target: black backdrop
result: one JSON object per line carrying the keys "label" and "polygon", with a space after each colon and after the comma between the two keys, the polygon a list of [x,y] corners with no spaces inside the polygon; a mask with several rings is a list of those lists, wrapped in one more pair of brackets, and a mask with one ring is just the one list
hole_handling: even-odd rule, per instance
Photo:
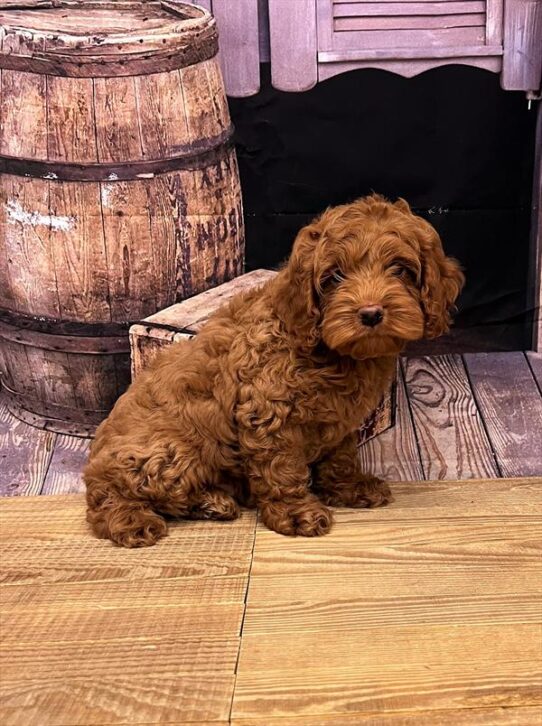
{"label": "black backdrop", "polygon": [[262,91],[255,97],[230,100],[240,166],[247,230],[247,269],[276,266],[289,252],[297,229],[328,205],[341,203],[374,190],[392,198],[402,196],[437,228],[449,253],[460,259],[466,270],[468,282],[460,301],[455,337],[460,349],[500,349],[529,347],[525,316],[535,111],[528,112],[524,94],[500,90],[498,75],[472,68],[451,66],[435,69],[411,79],[375,70],[355,71],[335,77],[304,93],[281,93],[270,86],[267,66],[263,66]]}

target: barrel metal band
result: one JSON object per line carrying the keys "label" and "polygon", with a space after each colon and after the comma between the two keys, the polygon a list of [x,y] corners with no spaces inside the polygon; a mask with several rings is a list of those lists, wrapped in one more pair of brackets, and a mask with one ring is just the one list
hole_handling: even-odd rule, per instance
{"label": "barrel metal band", "polygon": [[14,311],[7,309],[0,309],[0,322],[20,330],[29,330],[58,336],[91,337],[97,338],[104,337],[121,337],[127,334],[132,321],[119,321],[89,322],[64,320],[42,315],[38,316]]}
{"label": "barrel metal band", "polygon": [[70,425],[85,424],[95,427],[106,417],[110,409],[86,410],[74,407],[63,406],[46,401],[29,397],[26,393],[14,391],[3,381],[3,391],[8,407],[15,416],[35,425],[42,425],[46,429],[50,427],[35,420],[46,419],[56,421],[63,424],[64,429]]}
{"label": "barrel metal band", "polygon": [[58,335],[27,329],[18,328],[0,321],[0,339],[21,345],[59,352],[94,355],[119,354],[130,352],[129,340],[127,332],[122,336],[82,336]]}
{"label": "barrel metal band", "polygon": [[36,160],[5,155],[0,155],[0,173],[56,181],[106,182],[143,180],[170,172],[185,170],[198,170],[217,163],[223,158],[224,147],[229,146],[233,131],[232,125],[219,135],[201,140],[189,146],[184,147],[180,153],[170,158],[155,160],[79,164],[68,162]]}

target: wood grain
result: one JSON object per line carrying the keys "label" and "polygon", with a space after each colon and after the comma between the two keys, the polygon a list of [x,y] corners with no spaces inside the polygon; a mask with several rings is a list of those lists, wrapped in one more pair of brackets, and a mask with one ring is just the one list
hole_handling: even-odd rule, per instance
{"label": "wood grain", "polygon": [[303,91],[311,88],[317,83],[317,53],[319,45],[317,34],[317,9],[319,13],[322,5],[314,0],[296,0],[295,4],[287,0],[269,0],[270,49],[272,82],[274,87],[283,91]]}
{"label": "wood grain", "polygon": [[0,153],[12,156],[20,156],[28,158],[47,158],[47,129],[46,78],[22,72],[3,69],[1,73],[2,92],[0,98],[2,123],[0,127]]}
{"label": "wood grain", "polygon": [[508,0],[504,5],[504,16],[503,63],[501,83],[502,88],[506,90],[514,90],[535,91],[540,88],[542,69],[542,3],[538,0]]}
{"label": "wood grain", "polygon": [[[54,259],[55,267],[55,293],[58,300],[59,310],[58,319],[92,322],[106,322],[112,320],[111,303],[111,288],[108,278],[108,267],[109,263],[104,236],[100,195],[100,185],[96,183],[75,182],[55,183],[51,185],[49,199],[51,214],[56,218],[71,221],[66,224],[57,226],[51,239],[50,252]],[[37,285],[43,278],[36,276]]]}
{"label": "wood grain", "polygon": [[[459,675],[461,665],[470,663],[481,666],[502,663],[508,666],[515,662],[518,666],[536,663],[540,667],[540,638],[542,634],[542,623],[531,623],[491,624],[480,625],[469,623],[463,628],[458,623],[437,625],[402,625],[400,617],[393,627],[366,627],[357,633],[354,629],[327,630],[324,623],[320,626],[315,615],[311,624],[307,623],[300,633],[288,632],[288,648],[278,630],[256,635],[244,633],[239,666],[242,682],[261,682],[264,671],[271,681],[290,675],[303,666],[313,673],[340,670],[351,684],[355,675],[377,676],[379,669],[398,670],[411,666],[444,668],[448,666]],[[485,679],[490,674],[485,666]],[[300,673],[298,683],[305,679]],[[348,678],[349,664],[352,669]],[[251,612],[249,604],[247,618]]]}
{"label": "wood grain", "polygon": [[[14,497],[0,507],[0,540],[3,548],[8,548],[13,539],[17,540],[18,554],[16,559],[4,559],[0,566],[0,582],[12,585],[37,585],[77,583],[164,580],[170,578],[186,578],[191,587],[199,587],[203,579],[244,576],[251,554],[255,520],[254,512],[245,512],[237,521],[209,527],[207,522],[171,522],[169,535],[159,548],[141,550],[134,556],[106,541],[94,540],[85,524],[85,505],[83,496],[48,496],[38,498]],[[40,562],[36,562],[35,545],[39,544]],[[16,521],[17,538],[13,532],[12,521]]]}
{"label": "wood grain", "polygon": [[361,3],[347,2],[338,4],[334,2],[333,14],[334,18],[347,17],[398,16],[405,17],[410,15],[419,16],[431,16],[473,13],[485,13],[486,5],[485,0],[479,0],[428,2],[412,2],[366,2]]}
{"label": "wood grain", "polygon": [[451,28],[417,29],[357,30],[332,32],[332,50],[340,51],[359,48],[364,49],[373,49],[423,47],[430,57],[432,48],[439,48],[484,45],[486,30],[485,24],[471,27]]}
{"label": "wood grain", "polygon": [[51,459],[56,438],[56,434],[50,432],[37,430],[18,420],[9,412],[5,404],[0,399],[0,496],[35,495],[41,492],[49,463]]}
{"label": "wood grain", "polygon": [[464,479],[499,475],[491,446],[487,436],[460,356],[450,355],[427,358],[411,358],[404,361],[404,369],[406,384],[425,476],[428,479]]}
{"label": "wood grain", "polygon": [[360,447],[360,456],[363,470],[372,474],[390,481],[403,481],[423,479],[424,475],[417,445],[415,432],[411,416],[402,372],[399,370],[397,385],[396,420],[395,426],[373,438]]}
{"label": "wood grain", "polygon": [[223,0],[213,0],[213,13],[217,21],[220,34],[220,55],[225,84],[229,95],[236,97],[250,96],[258,92],[260,87],[260,59],[258,13],[258,4],[252,0],[238,0],[234,3]]}
{"label": "wood grain", "polygon": [[487,45],[492,46],[502,44],[503,30],[503,20],[504,2],[501,0],[486,0],[486,41]]}
{"label": "wood grain", "polygon": [[90,447],[90,440],[64,435],[59,435],[56,440],[53,452],[45,480],[41,491],[41,495],[68,494],[74,494],[84,492],[84,485],[81,475]]}
{"label": "wood grain", "polygon": [[[55,318],[60,318],[60,305],[57,292],[55,258],[51,243],[51,237],[55,238],[61,230],[52,228],[54,223],[71,225],[69,218],[53,219],[50,214],[49,199],[49,182],[40,180],[23,178],[6,174],[0,174],[0,191],[2,200],[0,222],[3,228],[0,236],[2,253],[1,266],[5,268],[4,277],[9,283],[9,289],[0,291],[0,304],[18,312],[48,316]],[[39,269],[39,277],[35,272]]]}
{"label": "wood grain", "polygon": [[485,13],[470,14],[461,14],[426,16],[408,15],[398,17],[394,15],[388,17],[381,15],[374,15],[370,17],[347,17],[335,19],[334,28],[337,32],[345,31],[390,31],[439,29],[466,27],[485,27]]}
{"label": "wood grain", "polygon": [[527,352],[527,359],[534,377],[537,383],[539,390],[542,396],[542,352],[538,353],[532,352]]}
{"label": "wood grain", "polygon": [[285,540],[261,527],[257,530],[250,587],[232,713],[232,724],[259,724],[266,712],[269,724],[376,724],[535,724],[542,702],[541,642],[542,634],[542,561],[540,551],[542,516],[542,479],[520,479],[395,485],[396,501],[391,507],[369,513],[338,511],[336,527],[327,537],[313,541]]}
{"label": "wood grain", "polygon": [[139,160],[143,158],[142,143],[138,127],[133,124],[138,119],[137,96],[134,77],[121,77],[119,78],[101,78],[93,80],[94,86],[95,127],[98,155],[98,161],[103,162],[123,162],[131,160]]}
{"label": "wood grain", "polygon": [[473,708],[432,711],[400,712],[384,714],[344,714],[327,716],[323,715],[303,717],[283,718],[262,718],[234,719],[231,726],[279,726],[353,726],[354,724],[364,726],[447,726],[452,723],[456,726],[538,726],[542,717],[542,707],[528,707]]}
{"label": "wood grain", "polygon": [[470,377],[476,399],[501,471],[504,476],[513,476],[517,474],[536,476],[542,475],[542,397],[523,353],[491,354],[465,354],[465,364]]}
{"label": "wood grain", "polygon": [[97,149],[94,125],[95,111],[93,101],[93,79],[65,78],[52,76],[47,78],[47,159],[53,160],[84,163],[97,161]]}
{"label": "wood grain", "polygon": [[[255,516],[250,512],[231,523],[184,522],[172,527],[163,547],[137,551],[124,550],[90,536],[84,521],[84,500],[80,495],[4,499],[0,508],[0,595],[3,605],[3,637],[0,649],[2,671],[0,716],[3,724],[45,726],[74,724],[228,722],[254,536]],[[234,576],[224,576],[231,564]]]}
{"label": "wood grain", "polygon": [[[507,707],[540,705],[541,669],[521,660],[521,653],[515,651],[516,660],[499,662],[462,661],[454,664],[427,664],[379,665],[377,654],[373,668],[362,657],[360,667],[356,667],[354,658],[351,667],[318,668],[298,667],[286,672],[266,670],[265,674],[255,670],[237,677],[233,714],[234,718],[257,717],[264,707],[273,716],[337,714],[354,711],[366,714],[434,710],[484,707]],[[484,648],[484,643],[478,643],[479,647]],[[440,646],[446,649],[446,641]]]}

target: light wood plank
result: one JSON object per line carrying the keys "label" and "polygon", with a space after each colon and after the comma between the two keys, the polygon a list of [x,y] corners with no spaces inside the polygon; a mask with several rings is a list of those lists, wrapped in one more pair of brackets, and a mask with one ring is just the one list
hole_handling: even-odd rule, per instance
{"label": "light wood plank", "polygon": [[89,78],[77,78],[63,77],[51,75],[47,77],[46,89],[47,101],[47,157],[50,161],[84,162],[97,163],[97,150],[94,126],[93,81]]}
{"label": "light wood plank", "polygon": [[535,91],[540,88],[542,71],[542,3],[535,0],[507,0],[504,4],[504,35],[503,46],[504,50],[501,83],[502,88],[506,90],[514,90]]}
{"label": "light wood plank", "polygon": [[390,48],[394,58],[396,48],[424,47],[431,58],[433,48],[441,48],[481,45],[485,44],[485,25],[480,25],[476,27],[424,29],[414,30],[358,30],[333,32],[331,47],[327,48],[321,47],[322,50],[330,50],[341,51],[357,49],[377,49]]}
{"label": "light wood plank", "polygon": [[389,17],[375,14],[370,17],[351,17],[337,18],[334,23],[335,32],[352,31],[398,31],[411,29],[416,30],[441,29],[464,27],[485,27],[485,14],[481,13],[471,14],[462,14],[426,16],[409,15],[401,16],[393,15]]}
{"label": "light wood plank", "polygon": [[[113,286],[108,283],[108,272],[110,263],[107,254],[102,223],[102,213],[99,183],[80,182],[51,183],[50,194],[50,209],[55,216],[61,219],[72,219],[72,224],[62,226],[55,230],[54,245],[54,261],[56,278],[62,282],[58,287],[58,301],[61,317],[66,319],[93,322],[111,320],[110,296]],[[89,245],[88,240],[94,241]]]}
{"label": "light wood plank", "polygon": [[396,485],[396,503],[367,519],[362,512],[338,511],[336,528],[329,536],[313,541],[287,540],[258,527],[232,714],[234,724],[257,724],[266,712],[270,723],[304,723],[431,724],[509,723],[501,717],[500,707],[527,708],[512,715],[510,723],[535,723],[536,711],[528,709],[542,704],[542,562],[540,551],[542,516],[542,479],[519,479]]}
{"label": "light wood plank", "polygon": [[395,426],[364,444],[360,448],[360,456],[363,470],[374,475],[390,481],[404,481],[424,479],[424,474],[419,454],[405,388],[402,371],[399,371],[397,385],[396,420]]}
{"label": "light wood plank", "polygon": [[334,6],[334,18],[349,17],[394,16],[406,16],[410,15],[421,16],[427,16],[475,13],[484,13],[486,9],[486,2],[482,0],[451,1],[447,0],[443,2],[433,2],[429,1],[415,2],[369,2],[359,3],[347,2]]}
{"label": "light wood plank", "polygon": [[382,714],[358,714],[350,715],[346,714],[326,716],[322,715],[305,717],[281,718],[262,718],[234,719],[231,726],[351,726],[358,724],[365,726],[448,726],[452,724],[456,726],[538,726],[542,718],[542,707],[535,707],[479,708],[457,709],[450,710],[406,712]]}
{"label": "light wood plank", "polygon": [[[0,564],[0,598],[3,604],[3,633],[0,655],[2,671],[0,717],[2,724],[46,726],[125,723],[129,724],[228,722],[254,535],[255,515],[251,512],[231,523],[183,522],[172,526],[170,535],[156,547],[138,551],[121,549],[91,537],[84,520],[84,498],[78,495],[4,499],[0,508]],[[224,576],[230,567],[236,571],[233,577]]]}
{"label": "light wood plank", "polygon": [[404,364],[405,379],[424,471],[426,478],[442,480],[499,476],[491,446],[483,426],[482,419],[477,410],[475,401],[460,355],[408,358]]}
{"label": "light wood plank", "polygon": [[8,410],[5,404],[0,399],[0,496],[31,495],[39,494],[42,488],[52,454],[57,434],[35,428],[15,418]]}
{"label": "light wood plank", "polygon": [[103,668],[102,672],[108,679],[118,674],[140,676],[150,656],[159,655],[152,668],[156,676],[170,674],[173,669],[185,674],[198,672],[198,666],[203,666],[211,673],[219,673],[225,670],[233,671],[237,657],[238,641],[236,637],[227,638],[213,637],[203,638],[199,636],[180,638],[157,634],[126,641],[115,640],[115,649],[111,648],[107,665],[103,661],[103,654],[99,651],[104,648],[103,640],[89,640],[85,642],[44,641],[36,652],[35,643],[23,641],[0,646],[0,658],[11,667],[6,669],[6,681],[17,681],[29,675],[36,679],[55,680],[59,681],[66,677],[66,672],[70,670],[76,672],[78,678],[96,678],[98,668]]}
{"label": "light wood plank", "polygon": [[[234,680],[234,673],[203,673],[179,674],[172,665],[169,672],[149,675],[144,664],[139,675],[125,674],[123,667],[110,674],[97,671],[92,679],[79,677],[70,670],[66,671],[60,682],[52,676],[34,679],[27,678],[3,683],[3,698],[1,712],[3,726],[73,726],[123,724],[150,724],[166,723],[175,724],[213,722],[227,723]],[[177,646],[182,649],[182,642]]]}
{"label": "light wood plank", "polygon": [[[84,499],[80,496],[51,496],[21,500],[17,498],[2,502],[0,509],[0,547],[9,553],[11,545],[16,541],[17,558],[6,556],[0,563],[0,582],[15,585],[43,585],[47,584],[132,581],[142,582],[172,578],[182,578],[190,581],[190,587],[196,586],[194,581],[204,578],[247,575],[251,555],[255,518],[254,512],[244,512],[241,518],[233,522],[218,523],[181,521],[171,523],[168,537],[161,542],[159,547],[145,549],[133,554],[106,541],[94,539],[86,527]],[[39,563],[35,558],[39,548]]]}
{"label": "light wood plank", "polygon": [[[435,65],[445,64],[455,58],[460,58],[472,65],[478,57],[480,62],[485,61],[497,64],[493,70],[499,70],[501,61],[498,57],[502,55],[502,49],[498,46],[471,45],[467,46],[433,47],[429,48],[424,46],[394,47],[388,44],[377,48],[366,48],[361,45],[351,49],[329,50],[331,51],[321,50],[318,54],[319,63],[330,63],[362,61],[378,61],[383,64],[406,62],[410,60],[417,61],[430,61]],[[487,56],[494,56],[498,58],[483,58]]]}
{"label": "light wood plank", "polygon": [[[255,717],[265,708],[273,716],[336,714],[355,711],[367,714],[385,712],[471,708],[479,706],[531,706],[540,704],[540,686],[542,675],[540,666],[521,659],[518,643],[510,644],[515,659],[499,662],[465,660],[467,649],[458,655],[459,662],[449,664],[403,663],[399,665],[380,664],[380,655],[369,648],[374,661],[372,665],[362,657],[360,667],[355,666],[357,652],[363,653],[363,643],[358,642],[356,653],[345,653],[352,659],[350,667],[332,666],[308,667],[303,659],[308,652],[300,652],[297,665],[288,670],[260,671],[241,664],[236,683],[233,712],[234,718]],[[296,641],[282,644],[282,653],[290,652],[307,644]],[[477,647],[484,650],[486,642],[465,640],[465,646]],[[309,651],[316,662],[318,656],[327,666],[327,653]],[[491,638],[498,640],[498,635],[495,628]],[[328,648],[333,648],[335,644],[327,639]],[[364,631],[363,642],[371,635]],[[531,632],[521,634],[529,638]],[[446,648],[447,642],[439,645]]]}
{"label": "light wood plank", "polygon": [[234,3],[228,0],[213,0],[213,13],[216,19],[220,35],[220,59],[223,71],[225,84],[228,94],[235,97],[243,97],[252,95],[258,92],[260,88],[260,59],[259,40],[258,3],[253,0],[238,0]]}
{"label": "light wood plank", "polygon": [[118,77],[114,78],[93,78],[95,118],[98,161],[103,162],[120,162],[138,160],[144,158],[141,138],[139,133],[134,133],[133,119],[138,118],[137,101],[137,92],[135,78],[131,77]]}
{"label": "light wood plank", "polygon": [[230,282],[224,283],[178,303],[147,317],[144,322],[150,324],[155,323],[176,327],[188,327],[194,330],[199,330],[198,323],[200,327],[219,306],[225,305],[236,295],[264,284],[275,277],[276,272],[269,270],[260,269],[241,275]]}
{"label": "light wood plank", "polygon": [[[2,291],[0,299],[9,294],[5,303],[9,308],[28,314],[60,317],[60,311],[52,241],[65,233],[60,228],[71,228],[76,220],[70,215],[64,215],[52,210],[50,203],[50,181],[0,174],[1,195],[3,200],[1,213],[3,229],[2,250],[5,256],[1,265],[6,264],[6,273],[10,283],[9,292]],[[37,268],[40,272],[39,277],[35,274]],[[24,133],[22,129],[14,134]]]}
{"label": "light wood plank", "polygon": [[502,44],[503,30],[503,10],[504,2],[501,0],[486,0],[486,14],[487,18],[486,23],[486,43],[489,45],[495,45]]}
{"label": "light wood plank", "polygon": [[317,53],[318,47],[316,13],[320,12],[322,4],[312,0],[269,0],[270,46],[272,83],[275,88],[285,91],[305,91],[317,84]]}
{"label": "light wood plank", "polygon": [[[0,128],[0,153],[10,156],[19,156],[25,158],[47,159],[47,127],[46,76],[7,69],[3,69],[1,75],[2,88],[0,114],[2,121]],[[11,52],[4,41],[4,52]]]}
{"label": "light wood plank", "polygon": [[[287,598],[280,602],[261,603],[261,588],[257,588],[254,595],[258,600],[255,605],[251,605],[251,620],[244,625],[243,636],[258,635],[272,638],[276,633],[282,638],[288,632],[295,638],[300,633],[328,629],[334,633],[343,632],[350,634],[362,630],[385,629],[408,625],[415,627],[443,626],[451,621],[461,627],[478,625],[491,626],[540,622],[541,592],[518,595],[512,592],[486,595],[396,595],[391,593],[386,597],[339,597],[319,598],[320,590],[300,602],[296,591],[295,603]],[[267,581],[259,584],[263,587],[273,584]],[[327,580],[326,585],[341,585]]]}
{"label": "light wood plank", "polygon": [[501,471],[504,476],[542,476],[542,397],[523,353],[465,354],[465,363],[469,374],[476,399]]}
{"label": "light wood plank", "polygon": [[64,435],[58,435],[41,494],[43,495],[64,494],[74,494],[84,492],[85,488],[82,478],[82,471],[87,459],[91,440]]}
{"label": "light wood plank", "polygon": [[[457,624],[402,626],[399,619],[395,626],[366,628],[360,631],[350,630],[326,630],[322,627],[314,630],[305,629],[297,634],[288,633],[288,648],[277,632],[259,635],[244,633],[239,668],[243,683],[259,680],[265,671],[271,680],[285,678],[303,666],[314,673],[340,670],[347,676],[349,664],[354,672],[376,675],[379,669],[387,667],[393,670],[408,666],[443,667],[454,665],[459,669],[463,664],[523,664],[540,662],[542,623],[485,625],[470,625],[460,628]],[[484,669],[487,677],[490,671]],[[308,652],[311,658],[307,663]],[[495,637],[498,628],[499,637]]]}
{"label": "light wood plank", "polygon": [[170,605],[161,606],[159,593],[161,582],[158,587],[149,589],[150,594],[155,596],[155,608],[101,608],[99,597],[93,610],[78,611],[44,608],[35,612],[31,609],[23,611],[12,611],[4,619],[3,646],[24,642],[33,643],[35,648],[38,643],[85,642],[89,640],[101,640],[130,642],[134,639],[155,637],[182,636],[206,637],[210,636],[239,635],[244,608],[242,603],[206,604],[202,606]]}
{"label": "light wood plank", "polygon": [[[140,581],[128,580],[118,580],[112,588],[104,587],[99,599],[99,607],[105,609],[156,609],[153,596],[159,594],[161,607],[180,606],[202,606],[211,601],[215,604],[227,604],[242,603],[245,597],[246,579],[244,575],[192,579],[188,587],[182,578],[165,578],[148,582],[143,589]],[[22,584],[5,585],[2,589],[2,611],[7,612],[30,612],[34,613],[52,608],[61,608],[66,611],[91,611],[96,608],[97,599],[95,582],[66,582],[61,589],[55,581],[32,587]]]}

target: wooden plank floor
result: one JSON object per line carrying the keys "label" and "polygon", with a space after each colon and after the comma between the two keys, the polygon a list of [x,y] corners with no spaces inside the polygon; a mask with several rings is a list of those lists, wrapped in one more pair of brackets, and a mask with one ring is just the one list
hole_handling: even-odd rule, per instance
{"label": "wooden plank floor", "polygon": [[0,502],[0,600],[2,609],[0,723],[7,726],[104,726],[108,724],[233,724],[240,726],[362,724],[366,726],[539,724],[542,717],[542,477],[395,484],[396,503],[380,510],[337,510],[335,527],[329,535],[320,539],[285,538],[257,525],[252,511],[233,523],[178,522],[155,548],[128,551],[90,537],[84,521],[84,499],[78,495],[3,498]]}
{"label": "wooden plank floor", "polygon": [[85,525],[83,496],[7,497],[0,504],[0,597],[2,610],[0,723],[4,726],[36,726],[227,722],[230,713],[247,584],[254,539],[255,513],[245,511],[239,520],[229,523],[184,522],[173,525],[162,546],[143,550],[124,550],[90,537]]}
{"label": "wooden plank floor", "polygon": [[542,561],[540,554],[542,527],[542,479],[520,479],[395,486],[396,502],[390,508],[368,511],[340,511],[335,529],[326,539],[286,539],[258,525],[231,720],[238,726],[273,724],[365,723],[375,724],[540,723],[542,698]]}
{"label": "wooden plank floor", "polygon": [[[506,353],[458,354],[403,359],[399,379],[397,424],[394,428],[364,445],[359,452],[365,469],[391,481],[442,480],[510,476],[542,476],[542,354]],[[88,440],[41,431],[18,421],[7,410],[0,400],[0,496],[67,493],[84,491],[80,474],[88,453]]]}

